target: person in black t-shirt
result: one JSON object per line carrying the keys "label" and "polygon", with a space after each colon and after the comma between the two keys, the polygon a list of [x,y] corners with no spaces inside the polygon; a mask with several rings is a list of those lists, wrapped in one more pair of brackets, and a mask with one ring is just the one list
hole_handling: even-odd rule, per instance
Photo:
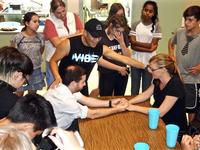
{"label": "person in black t-shirt", "polygon": [[[96,63],[109,69],[116,70],[123,74],[127,74],[127,72],[126,67],[122,67],[111,63],[107,61],[102,59],[102,55],[114,60],[116,60],[126,64],[140,68],[144,68],[144,64],[128,57],[121,55],[120,55],[116,53],[106,46],[99,43],[105,33],[103,27],[102,23],[98,20],[96,19],[92,19],[85,23],[85,30],[84,30],[82,35],[80,36],[71,37],[71,38],[65,40],[57,47],[56,51],[52,57],[50,61],[50,63],[51,69],[55,79],[56,80],[52,83],[51,88],[56,86],[60,83],[62,82],[63,73],[65,68],[70,65],[79,65],[86,70],[87,81],[91,71],[92,71],[93,67]],[[86,85],[82,92],[84,95],[88,96],[88,89]],[[59,70],[57,64],[57,63],[61,60],[59,67]]]}
{"label": "person in black t-shirt", "polygon": [[[171,57],[165,54],[159,54],[154,56],[150,59],[149,64],[147,68],[148,70],[152,75],[154,79],[153,82],[147,90],[135,97],[129,101],[130,104],[134,104],[146,101],[147,100],[153,95],[154,97],[155,103],[154,101],[153,107],[158,108],[160,111],[160,116],[166,125],[169,124],[175,124],[179,126],[180,130],[179,134],[178,141],[180,141],[183,134],[186,133],[187,129],[186,111],[185,108],[185,95],[184,86],[181,80],[175,63]],[[151,108],[147,107],[143,107],[135,105],[129,105],[128,110],[133,111],[139,112],[147,114],[149,109]]]}
{"label": "person in black t-shirt", "polygon": [[[125,32],[126,22],[123,16],[115,15],[109,19],[107,24],[108,24],[105,30],[105,34],[106,33],[104,37],[102,37],[101,43],[107,46],[118,54],[130,57],[131,54],[129,49],[128,48],[129,45],[128,36]],[[105,68],[105,67],[98,66],[99,76],[99,90],[100,96],[113,96],[111,95],[117,96],[124,95],[125,92],[128,79],[128,75],[122,75],[117,71]],[[126,67],[126,65],[118,61],[113,60],[108,58],[105,56],[102,58],[114,64],[124,67]]]}
{"label": "person in black t-shirt", "polygon": [[14,94],[17,88],[21,87],[27,80],[27,79],[31,74],[33,70],[33,66],[32,62],[29,57],[24,54],[20,53],[16,48],[10,47],[3,47],[1,48],[0,49],[0,119],[1,119],[7,116],[9,111],[15,104],[18,99],[18,96]]}

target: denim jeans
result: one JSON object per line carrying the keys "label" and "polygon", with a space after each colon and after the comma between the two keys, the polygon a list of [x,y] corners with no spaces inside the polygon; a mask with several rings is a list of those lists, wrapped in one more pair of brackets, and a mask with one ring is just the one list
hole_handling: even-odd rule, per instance
{"label": "denim jeans", "polygon": [[46,61],[46,76],[47,86],[49,87],[53,82],[54,81],[54,77],[51,71],[50,67],[49,62]]}
{"label": "denim jeans", "polygon": [[137,95],[139,94],[141,79],[142,81],[142,92],[146,90],[150,85],[152,80],[152,76],[147,70],[135,68],[136,67],[131,67],[131,95]]}

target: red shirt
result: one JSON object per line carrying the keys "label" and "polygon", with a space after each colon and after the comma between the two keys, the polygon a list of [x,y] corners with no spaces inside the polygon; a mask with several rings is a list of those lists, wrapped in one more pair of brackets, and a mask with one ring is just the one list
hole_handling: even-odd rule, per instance
{"label": "red shirt", "polygon": [[[54,37],[58,37],[58,36],[55,26],[52,22],[52,21],[47,19],[45,22],[45,25],[43,33],[44,33],[44,36],[46,40],[50,39]],[[79,16],[75,14],[74,13],[76,25],[76,30],[81,30],[83,29],[83,25],[81,21]],[[65,20],[64,19],[64,24],[68,31],[69,31],[68,27],[67,26],[67,16]]]}

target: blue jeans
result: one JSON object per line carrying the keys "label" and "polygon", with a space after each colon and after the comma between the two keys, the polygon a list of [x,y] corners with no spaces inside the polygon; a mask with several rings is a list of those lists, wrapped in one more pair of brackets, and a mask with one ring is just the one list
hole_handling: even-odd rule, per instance
{"label": "blue jeans", "polygon": [[51,71],[50,67],[49,62],[46,61],[46,76],[47,86],[49,87],[53,82],[54,81],[54,77]]}
{"label": "blue jeans", "polygon": [[140,86],[140,82],[142,79],[142,92],[146,90],[151,84],[152,78],[152,76],[147,70],[135,68],[136,67],[131,67],[131,95],[137,95],[139,94]]}

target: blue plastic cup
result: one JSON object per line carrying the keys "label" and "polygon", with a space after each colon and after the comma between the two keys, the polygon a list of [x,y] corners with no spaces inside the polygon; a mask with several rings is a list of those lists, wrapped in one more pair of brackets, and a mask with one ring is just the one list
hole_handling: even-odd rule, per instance
{"label": "blue plastic cup", "polygon": [[179,126],[173,124],[169,124],[167,125],[166,126],[166,143],[169,148],[174,148],[176,145],[178,135],[180,127],[179,129]]}
{"label": "blue plastic cup", "polygon": [[157,129],[158,125],[159,118],[160,114],[160,110],[158,109],[152,108],[148,110],[149,120],[149,128],[152,129]]}
{"label": "blue plastic cup", "polygon": [[141,142],[137,142],[139,143],[134,144],[134,150],[149,150],[149,145],[147,143]]}

